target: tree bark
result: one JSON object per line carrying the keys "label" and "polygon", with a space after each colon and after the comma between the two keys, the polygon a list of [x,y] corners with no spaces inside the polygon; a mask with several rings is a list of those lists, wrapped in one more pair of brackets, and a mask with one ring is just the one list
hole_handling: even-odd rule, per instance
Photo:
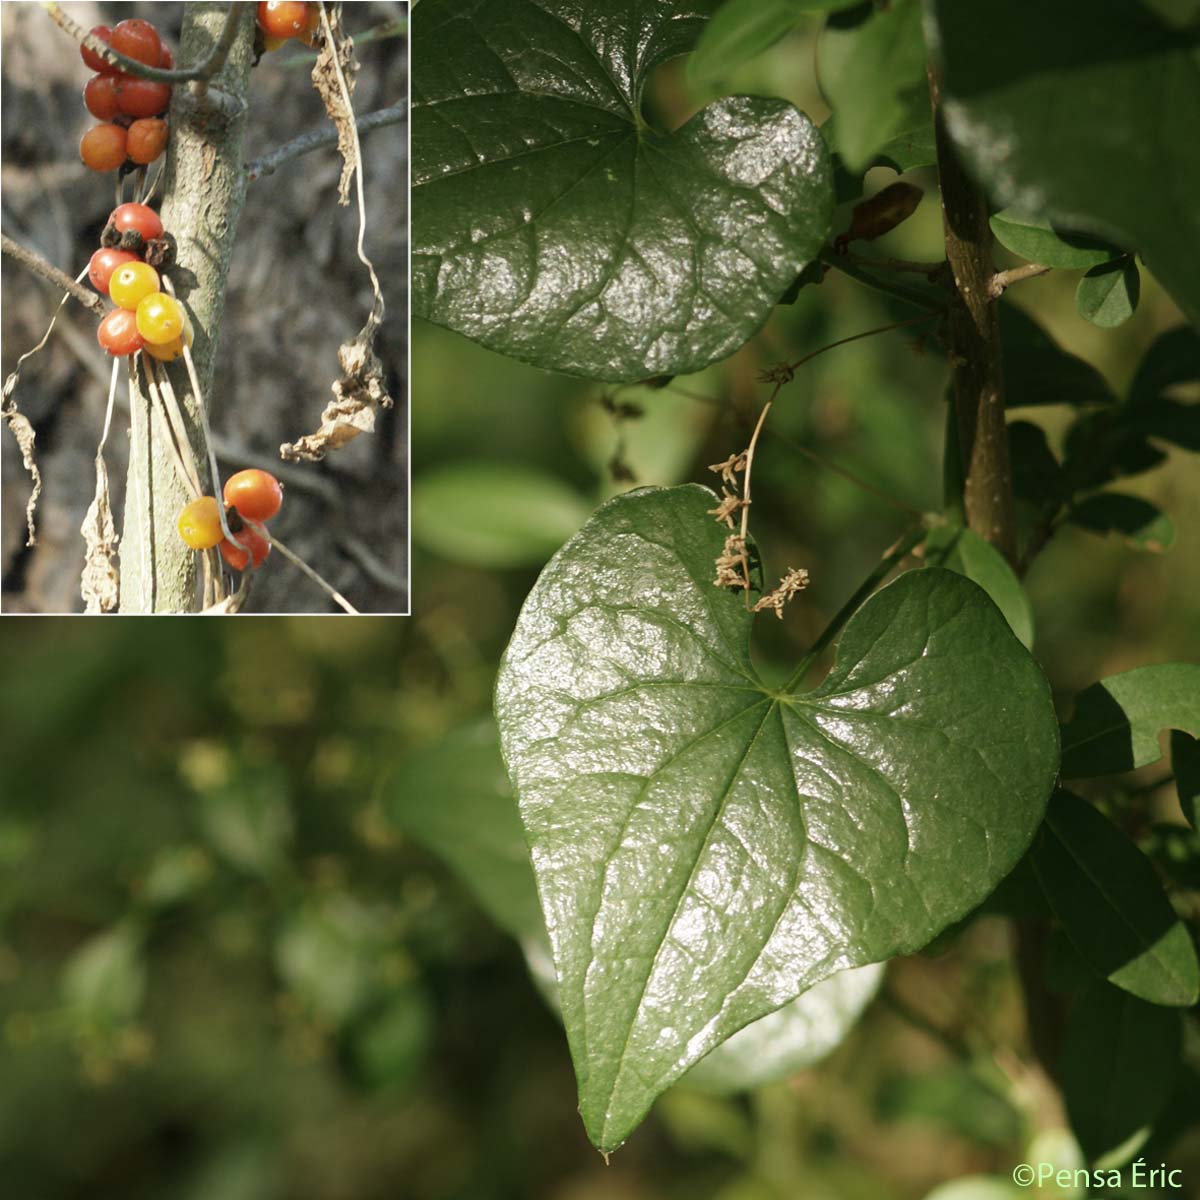
{"label": "tree bark", "polygon": [[1002,552],[1015,568],[1017,561],[1016,526],[1005,416],[998,314],[990,289],[995,271],[991,256],[991,234],[985,197],[966,174],[946,130],[936,69],[929,69],[947,260],[952,282],[948,320],[956,424],[962,468],[963,502],[968,526]]}
{"label": "tree bark", "polygon": [[[246,188],[243,147],[246,122],[245,104],[234,117],[196,93],[198,84],[175,86],[169,117],[171,128],[161,213],[166,232],[176,240],[176,258],[166,272],[194,325],[195,341],[192,352],[204,397],[210,396],[229,265]],[[131,442],[121,554],[121,613],[191,612],[197,609],[196,555],[181,542],[176,530],[177,515],[190,498],[176,474],[162,421],[151,411],[149,396],[135,379],[131,401]],[[179,61],[199,62],[209,55],[221,34],[228,5],[219,3],[186,4]],[[242,5],[237,34],[223,69],[212,81],[222,93],[244,103],[253,55],[254,5]],[[192,448],[203,482],[211,484],[198,407],[182,362],[167,367],[184,415]]]}

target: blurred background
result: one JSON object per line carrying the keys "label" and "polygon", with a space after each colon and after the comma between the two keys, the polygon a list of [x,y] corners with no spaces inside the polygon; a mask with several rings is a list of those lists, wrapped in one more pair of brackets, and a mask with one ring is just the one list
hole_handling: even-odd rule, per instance
{"label": "blurred background", "polygon": [[[519,941],[529,895],[512,808],[488,723],[494,669],[538,568],[602,498],[633,485],[716,480],[705,467],[742,448],[765,393],[755,370],[908,314],[885,299],[832,276],[784,308],[742,353],[669,391],[609,390],[535,371],[426,325],[413,330],[414,614],[410,620],[203,622],[0,622],[0,755],[0,1177],[13,1195],[48,1200],[384,1200],[919,1200],[959,1176],[1006,1175],[1018,1161],[1075,1161],[1053,1103],[1027,1068],[1022,1010],[1004,922],[986,917],[889,966],[885,982],[852,1034],[820,1065],[731,1097],[676,1086],[607,1167],[583,1137],[564,1035],[530,975]],[[813,584],[781,621],[760,621],[758,655],[767,670],[795,658],[917,513],[940,506],[944,364],[915,334],[901,330],[818,357],[781,396],[756,463],[754,526],[769,571],[805,565]],[[1079,687],[1116,670],[1200,652],[1200,498],[1194,461],[1174,449],[1159,469],[1121,484],[1165,508],[1177,527],[1173,549],[1158,555],[1067,527],[1029,573],[1040,657],[1064,706]],[[1182,318],[1147,275],[1135,318],[1105,333],[1075,315],[1073,274],[1055,273],[1011,291],[1065,347],[1097,365],[1121,396],[1147,346]],[[786,95],[820,120],[826,111],[812,79],[812,35],[802,30],[728,82],[728,89]],[[928,198],[878,252],[937,259],[941,226],[929,173],[913,173]],[[307,239],[316,225],[348,255],[348,223],[329,233],[321,203],[290,176],[277,183],[292,226]],[[651,103],[668,123],[705,102],[675,65],[659,75]],[[1192,1131],[1170,1151],[1190,1187],[1200,1176],[1200,1139]],[[1168,817],[1175,799],[1159,765],[1141,776],[1154,811]],[[1058,442],[1068,414],[1046,407],[1021,411]],[[335,164],[313,156],[303,169],[330,173]],[[870,491],[821,464],[850,468]],[[272,117],[292,128],[291,102]],[[874,170],[869,191],[895,177]]]}
{"label": "blurred background", "polygon": [[[315,431],[340,371],[336,351],[364,325],[372,300],[369,277],[355,254],[358,208],[336,205],[341,160],[332,146],[300,157],[250,184],[231,268],[210,411],[222,475],[250,466],[272,470],[286,487],[288,500],[272,530],[363,611],[402,612],[407,610],[407,126],[401,122],[362,136],[368,227],[365,247],[383,283],[387,310],[377,347],[395,408],[380,413],[375,435],[358,438],[317,465],[281,463],[278,446]],[[94,492],[93,460],[104,416],[112,362],[96,343],[96,318],[72,302],[63,310],[47,348],[24,366],[15,398],[37,434],[36,456],[45,483],[37,514],[39,545],[27,549],[24,510],[30,487],[13,436],[3,434],[2,549],[3,612],[82,612],[79,584],[85,548],[79,529]],[[87,264],[112,206],[113,178],[92,173],[78,160],[78,139],[95,122],[82,104],[82,87],[91,75],[76,46],[36,4],[3,3],[3,229],[73,277]],[[310,130],[329,123],[309,77],[314,55],[298,42],[265,55],[252,73],[246,154],[250,161]],[[358,40],[359,74],[353,102],[360,115],[393,106],[407,97],[407,7],[401,3],[362,3],[347,10],[346,27]],[[41,339],[61,296],[7,256],[3,262],[3,375]],[[248,609],[257,612],[336,612],[333,604],[298,571],[280,559],[255,577]],[[178,51],[182,3],[66,3],[62,8],[85,29],[137,16],[152,19],[169,46]],[[114,423],[105,451],[119,533],[127,459],[128,404],[121,378]]]}

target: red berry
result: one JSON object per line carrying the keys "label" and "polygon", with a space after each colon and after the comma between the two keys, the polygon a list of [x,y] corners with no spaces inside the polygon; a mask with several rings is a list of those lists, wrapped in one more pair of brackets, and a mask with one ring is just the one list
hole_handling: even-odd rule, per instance
{"label": "red berry", "polygon": [[160,63],[162,55],[162,41],[154,25],[145,20],[133,18],[122,21],[112,30],[111,45],[114,50],[145,65],[156,66]]}
{"label": "red berry", "polygon": [[257,16],[258,24],[268,36],[286,39],[296,37],[304,32],[309,18],[309,4],[290,0],[283,0],[283,2],[258,3]]}
{"label": "red berry", "polygon": [[127,138],[127,155],[134,163],[147,164],[157,159],[165,148],[168,136],[168,125],[165,120],[158,118],[141,118],[133,122],[129,128]]}
{"label": "red berry", "polygon": [[84,105],[90,113],[101,121],[109,121],[118,114],[116,89],[119,76],[114,74],[96,74],[85,86],[83,93]]}
{"label": "red berry", "polygon": [[116,102],[121,113],[136,118],[154,117],[165,111],[169,105],[171,97],[171,85],[123,75],[119,80],[116,87]]}
{"label": "red berry", "polygon": [[259,533],[248,526],[239,531],[234,531],[235,537],[246,549],[236,546],[227,539],[220,543],[220,553],[234,570],[243,571],[250,562],[257,569],[270,553],[270,543]]}
{"label": "red berry", "polygon": [[[107,62],[95,52],[85,47],[81,47],[81,56],[84,62],[91,70],[104,74],[118,72],[118,67]],[[109,26],[100,25],[92,28],[89,32],[106,44],[111,44],[113,30]]]}
{"label": "red berry", "polygon": [[160,217],[146,205],[135,203],[126,203],[119,206],[110,214],[109,223],[114,226],[118,233],[123,233],[129,230],[136,230],[147,241],[162,237],[163,227]]}
{"label": "red berry", "polygon": [[101,322],[98,329],[98,342],[109,355],[116,357],[124,357],[135,353],[143,348],[144,340],[137,329],[135,314],[129,310],[117,308],[110,311]]}
{"label": "red berry", "polygon": [[319,4],[309,4],[309,15],[304,30],[300,36],[301,41],[309,47],[315,47],[318,37],[322,30],[321,14]]}
{"label": "red berry", "polygon": [[248,469],[236,473],[225,482],[223,496],[226,505],[235,508],[244,519],[261,522],[268,521],[279,512],[283,497],[283,489],[277,479],[267,471],[256,469]]}
{"label": "red berry", "polygon": [[190,548],[197,550],[205,550],[216,546],[223,541],[224,535],[220,521],[220,509],[214,497],[204,496],[191,502],[183,508],[177,522],[177,528],[181,538]]}
{"label": "red berry", "polygon": [[124,164],[126,158],[127,136],[124,129],[114,124],[101,124],[94,127],[86,132],[81,139],[79,149],[82,162],[90,169],[99,172],[106,172],[115,170]]}
{"label": "red berry", "polygon": [[173,55],[169,48],[164,44],[162,53],[162,57],[159,65],[161,69],[169,70],[174,68],[174,60]]}
{"label": "red berry", "polygon": [[103,248],[96,251],[90,259],[88,270],[89,281],[101,294],[108,295],[111,278],[115,271],[126,264],[140,261],[137,255],[129,251],[112,248]]}

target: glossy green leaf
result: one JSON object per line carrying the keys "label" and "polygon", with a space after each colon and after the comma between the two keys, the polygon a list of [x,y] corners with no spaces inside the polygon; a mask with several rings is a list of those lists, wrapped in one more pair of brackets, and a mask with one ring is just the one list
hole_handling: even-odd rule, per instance
{"label": "glossy green leaf", "polygon": [[1196,152],[1195,115],[1200,109],[1200,67],[1193,34],[1173,29],[1136,0],[1114,0],[1099,7],[1090,0],[1059,0],[1050,7],[1038,0],[930,0],[928,31],[942,71],[948,130],[997,203],[1034,213],[1055,224],[1109,240],[1138,254],[1193,320],[1200,320],[1200,158]]}
{"label": "glossy green leaf", "polygon": [[1027,648],[1032,647],[1034,635],[1032,606],[1021,582],[1003,555],[973,531],[959,527],[945,526],[931,530],[926,540],[927,562],[959,573],[979,585],[999,608],[1014,633]]}
{"label": "glossy green leaf", "polygon": [[1116,397],[1102,375],[1087,362],[1061,349],[1052,337],[1029,316],[1012,304],[1000,303],[999,309],[1006,407],[1011,408],[1057,404],[1079,406],[1095,404],[1108,405],[1116,403]]}
{"label": "glossy green leaf", "polygon": [[1175,536],[1173,522],[1157,506],[1140,497],[1116,492],[1103,492],[1089,496],[1071,508],[1068,518],[1072,524],[1099,534],[1118,533],[1134,548],[1162,553],[1171,547]]}
{"label": "glossy green leaf", "polygon": [[839,972],[814,986],[782,1008],[750,1024],[717,1047],[686,1074],[681,1083],[721,1093],[750,1090],[787,1077],[816,1064],[834,1049],[856,1023],[879,989],[886,968],[880,963]]}
{"label": "glossy green leaf", "polygon": [[1127,257],[1092,268],[1081,279],[1077,287],[1076,302],[1078,312],[1084,319],[1101,328],[1113,328],[1122,324],[1131,317],[1137,306],[1140,295],[1140,274],[1133,258]]}
{"label": "glossy green leaf", "polygon": [[518,796],[558,970],[563,1014],[579,1081],[581,1113],[592,1141],[610,1150],[637,1125],[657,1095],[718,1044],[834,972],[915,950],[980,902],[1017,862],[1039,821],[1058,765],[1056,729],[1045,679],[986,595],[962,576],[934,569],[909,572],[871,598],[846,626],[830,676],[812,693],[784,695],[761,684],[749,659],[750,616],[742,596],[712,586],[713,564],[726,534],[707,514],[717,499],[704,487],[635,491],[605,504],[546,568],[526,603],[497,680],[496,706],[505,758]]}
{"label": "glossy green leaf", "polygon": [[1048,806],[1044,829],[1035,844],[1030,862],[1057,918],[1082,956],[1110,983],[1153,1004],[1186,1007],[1200,999],[1200,968],[1188,929],[1176,915],[1148,859],[1129,838],[1086,801],[1059,789]]}
{"label": "glossy green leaf", "polygon": [[823,32],[819,47],[821,80],[834,113],[836,136],[834,147],[851,173],[861,173],[885,145],[914,131],[914,112],[919,112],[922,101],[927,114],[929,101],[925,75],[926,52],[921,32],[920,0],[898,0],[863,22],[844,28],[832,22]]}
{"label": "glossy green leaf", "polygon": [[544,563],[586,520],[590,507],[576,490],[544,470],[515,463],[492,463],[472,461],[436,468],[418,475],[412,485],[412,524],[414,540],[438,556],[474,566],[501,568]]}
{"label": "glossy green leaf", "polygon": [[543,367],[592,378],[628,382],[656,374],[688,374],[731,354],[759,329],[790,282],[816,256],[828,233],[834,197],[828,153],[816,127],[790,104],[776,99],[741,97],[719,99],[673,134],[649,129],[640,113],[644,83],[656,66],[692,49],[717,0],[516,0],[510,5],[482,5],[465,0],[424,0],[413,14],[413,304],[416,314],[467,335],[490,348]]}
{"label": "glossy green leaf", "polygon": [[1172,730],[1170,740],[1171,759],[1180,805],[1185,817],[1194,829],[1200,830],[1200,740],[1180,730]]}
{"label": "glossy green leaf", "polygon": [[1081,996],[1069,1015],[1062,1056],[1062,1085],[1071,1125],[1088,1159],[1093,1162],[1122,1150],[1119,1159],[1132,1158],[1166,1104],[1179,1068],[1181,1019],[1178,1012],[1144,1003],[1128,993],[1101,983]]}
{"label": "glossy green leaf", "polygon": [[1200,737],[1200,664],[1170,663],[1136,668],[1107,678],[1091,686],[1078,695],[1074,715],[1062,730],[1062,773],[1064,778],[1089,777],[1123,772],[1158,761],[1161,756],[1159,733],[1165,729],[1178,729]]}
{"label": "glossy green leaf", "polygon": [[1014,210],[1006,209],[991,216],[990,226],[997,240],[1007,249],[1030,262],[1067,270],[1092,268],[1120,256],[1120,250],[1108,244],[1092,239],[1055,230],[1049,222],[1040,218],[1023,216]]}
{"label": "glossy green leaf", "polygon": [[703,31],[694,53],[688,60],[687,75],[691,86],[702,88],[724,79],[769,48],[794,29],[808,15],[851,6],[857,0],[725,0]]}
{"label": "glossy green leaf", "polygon": [[500,926],[519,940],[526,940],[544,928],[530,861],[511,787],[501,759],[495,723],[489,719],[463,725],[430,746],[406,757],[388,779],[382,800],[389,820],[436,856],[447,862],[473,893],[486,913]]}

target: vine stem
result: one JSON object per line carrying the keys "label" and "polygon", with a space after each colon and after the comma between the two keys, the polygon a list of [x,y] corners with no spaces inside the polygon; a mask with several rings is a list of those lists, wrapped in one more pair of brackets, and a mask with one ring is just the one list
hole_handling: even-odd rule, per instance
{"label": "vine stem", "polygon": [[165,69],[144,64],[112,49],[108,44],[84,29],[61,9],[61,5],[53,0],[45,0],[42,6],[55,24],[84,47],[109,64],[120,68],[123,73],[145,79],[169,84],[195,82],[199,85],[197,90],[202,94],[208,83],[223,67],[237,35],[240,12],[245,6],[245,0],[237,0],[229,5],[222,31],[207,58],[194,67]]}
{"label": "vine stem", "polygon": [[1017,561],[1016,521],[1004,402],[998,312],[991,291],[995,270],[991,256],[992,239],[986,199],[966,173],[947,130],[942,110],[940,78],[931,64],[928,74],[934,121],[945,244],[951,284],[948,331],[959,454],[962,463],[963,505],[969,527],[999,550],[1015,568]]}
{"label": "vine stem", "polygon": [[346,612],[355,615],[359,615],[358,611],[344,596],[325,580],[308,564],[298,555],[292,551],[262,525],[255,524],[257,531],[290,562],[297,567],[334,600]]}
{"label": "vine stem", "polygon": [[906,327],[944,315],[945,310],[939,308],[916,316],[870,329],[835,341],[805,355],[795,362],[788,365],[789,369],[793,371],[820,355],[840,346],[886,332]]}
{"label": "vine stem", "polygon": [[926,535],[925,527],[921,525],[905,534],[885,555],[824,629],[785,684],[783,690],[789,692],[798,685],[814,662],[823,654],[844,626],[889,573],[923,541]]}
{"label": "vine stem", "polygon": [[859,267],[845,257],[839,254],[827,245],[819,254],[820,261],[870,288],[930,311],[942,311],[941,306],[937,305],[933,297],[929,295],[890,280],[884,280]]}

